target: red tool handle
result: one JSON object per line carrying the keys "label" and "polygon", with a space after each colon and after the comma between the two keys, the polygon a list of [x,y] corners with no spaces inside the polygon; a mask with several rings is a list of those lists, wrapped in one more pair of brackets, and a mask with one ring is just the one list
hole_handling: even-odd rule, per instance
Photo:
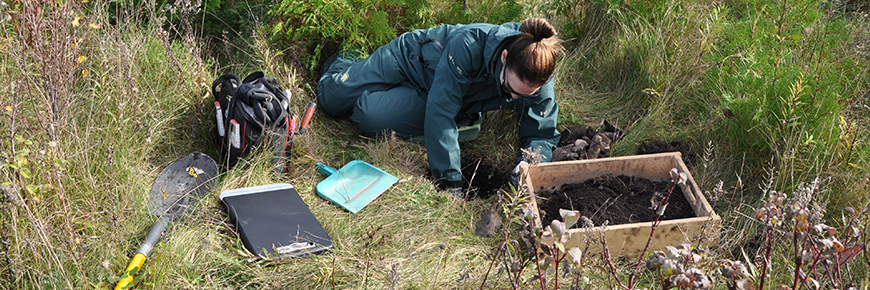
{"label": "red tool handle", "polygon": [[304,133],[310,122],[316,109],[316,103],[314,102],[310,102],[306,108],[303,115],[301,122],[301,125],[299,130],[299,134],[300,134]]}
{"label": "red tool handle", "polygon": [[296,115],[292,113],[290,113],[288,117],[289,121],[288,128],[288,133],[287,135],[291,138],[293,137],[296,132],[296,128],[297,124],[296,119]]}

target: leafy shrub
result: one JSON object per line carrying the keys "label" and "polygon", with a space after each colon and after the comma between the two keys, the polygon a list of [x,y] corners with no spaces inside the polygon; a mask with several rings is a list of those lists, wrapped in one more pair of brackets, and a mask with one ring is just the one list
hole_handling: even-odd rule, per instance
{"label": "leafy shrub", "polygon": [[300,1],[288,0],[280,3],[270,11],[270,15],[276,18],[272,31],[279,40],[283,39],[294,42],[301,41],[308,47],[313,48],[312,55],[308,57],[307,65],[312,69],[320,57],[324,48],[334,46],[337,41],[341,41],[342,48],[356,46],[364,50],[369,50],[387,42],[395,36],[398,28],[396,22],[387,20],[390,14],[396,16],[403,13],[407,10],[405,3],[397,2],[378,1],[374,3],[367,3],[363,1],[338,1],[308,0]]}
{"label": "leafy shrub", "polygon": [[336,52],[346,50],[355,50],[363,54],[369,53],[388,42],[400,34],[414,29],[431,27],[441,23],[449,24],[478,22],[499,23],[517,20],[521,12],[521,7],[515,0],[501,1],[490,0],[472,1],[451,1],[444,3],[436,3],[423,0],[338,0],[334,1],[318,0],[284,0],[270,8],[269,14],[272,18],[271,30],[278,43],[299,42],[309,50],[302,62],[310,69],[315,68],[322,60]]}

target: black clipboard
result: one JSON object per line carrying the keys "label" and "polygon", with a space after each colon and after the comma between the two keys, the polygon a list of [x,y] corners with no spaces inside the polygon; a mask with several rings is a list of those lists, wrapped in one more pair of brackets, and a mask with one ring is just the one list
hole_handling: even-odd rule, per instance
{"label": "black clipboard", "polygon": [[220,197],[245,248],[254,255],[267,259],[288,258],[322,253],[334,247],[333,242],[298,194],[294,186],[285,183],[236,189],[222,192]]}

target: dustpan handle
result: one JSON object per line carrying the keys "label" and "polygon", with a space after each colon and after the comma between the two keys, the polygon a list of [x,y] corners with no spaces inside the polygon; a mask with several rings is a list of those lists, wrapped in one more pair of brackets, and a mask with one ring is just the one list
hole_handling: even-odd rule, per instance
{"label": "dustpan handle", "polygon": [[331,176],[333,174],[338,171],[338,170],[328,166],[320,162],[317,162],[316,164],[316,168],[321,172],[327,175],[327,176]]}

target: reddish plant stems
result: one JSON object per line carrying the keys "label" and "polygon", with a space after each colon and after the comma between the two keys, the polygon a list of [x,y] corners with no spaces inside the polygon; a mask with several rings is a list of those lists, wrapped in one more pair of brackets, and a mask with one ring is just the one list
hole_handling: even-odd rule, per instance
{"label": "reddish plant stems", "polygon": [[799,232],[796,227],[793,231],[793,245],[795,248],[795,269],[793,285],[792,289],[797,290],[798,282],[800,280],[800,274],[802,263],[802,247],[803,243],[799,244],[798,241],[798,234]]}
{"label": "reddish plant stems", "polygon": [[[817,275],[816,267],[817,263],[821,260],[821,253],[815,245],[814,243],[809,243],[809,246],[813,253],[813,262],[810,266],[807,272],[806,276],[809,276],[810,271],[811,272],[815,275]],[[806,277],[800,277],[801,282],[800,283],[800,288],[803,288],[806,283]]]}
{"label": "reddish plant stems", "polygon": [[603,255],[608,265],[610,272],[615,280],[619,285],[623,289],[631,289],[623,285],[617,274],[617,272],[614,266],[610,257],[609,252],[607,245],[605,236],[604,236],[603,232],[599,232],[599,234],[603,250]]}
{"label": "reddish plant stems", "polygon": [[869,268],[870,266],[870,254],[868,254],[868,250],[867,248],[868,244],[867,231],[870,230],[870,229],[866,228],[862,231],[863,241],[864,246],[865,244],[865,248],[863,250],[865,259],[865,263],[866,263]]}
{"label": "reddish plant stems", "polygon": [[554,283],[555,281],[555,288],[553,289],[558,290],[559,288],[559,283],[558,279],[559,275],[559,266],[560,260],[556,260],[555,271],[555,278]]}
{"label": "reddish plant stems", "polygon": [[660,219],[660,215],[656,215],[656,216],[652,224],[650,235],[644,249],[641,254],[639,259],[633,271],[630,275],[628,284],[630,288],[632,288],[636,274],[637,274],[641,265],[643,261],[643,258],[648,250],[649,246],[651,245],[651,241],[659,223]]}
{"label": "reddish plant stems", "polygon": [[834,276],[833,278],[832,272],[828,265],[826,263],[822,265],[825,267],[826,274],[830,280],[834,283],[834,289],[837,289],[836,284],[834,281]]}
{"label": "reddish plant stems", "polygon": [[671,288],[670,281],[671,280],[667,279],[660,271],[660,276],[662,279],[662,289],[665,290],[669,289]]}
{"label": "reddish plant stems", "polygon": [[842,276],[839,257],[840,257],[839,253],[835,253],[834,256],[834,265],[835,271],[834,273],[836,280],[832,280],[835,289],[839,288],[839,285],[843,278]]}
{"label": "reddish plant stems", "polygon": [[[521,273],[526,269],[527,263],[524,259],[526,258],[521,258],[522,263],[518,271],[516,272],[515,277],[511,277],[510,271],[508,271],[509,280],[513,278],[512,285],[514,289],[518,289],[519,285],[519,281],[521,277]],[[511,269],[509,263],[505,265],[507,269]]]}
{"label": "reddish plant stems", "polygon": [[512,284],[515,290],[519,288],[519,281],[521,277],[520,273],[521,273],[524,271],[525,267],[525,265],[523,265],[518,272],[514,278],[513,284]]}
{"label": "reddish plant stems", "polygon": [[[485,283],[488,279],[488,274],[490,273],[493,266],[494,265],[497,258],[501,252],[503,247],[504,247],[504,242],[502,242],[499,247],[495,254],[494,254],[491,262],[489,267],[479,288],[481,290],[482,290]],[[510,273],[509,268],[508,269],[507,273]]]}
{"label": "reddish plant stems", "polygon": [[[644,249],[641,254],[635,267],[633,271],[630,275],[628,284],[629,288],[632,288],[634,281],[634,279],[640,268],[643,261],[643,258],[648,251],[655,233],[657,227],[661,220],[661,215],[658,214],[658,209],[654,209],[657,211],[654,214],[656,215],[653,221],[650,234]],[[661,206],[667,206],[669,198],[673,191],[679,181],[679,176],[674,181],[667,194],[662,201]]]}
{"label": "reddish plant stems", "polygon": [[[536,268],[537,269],[538,277],[539,283],[540,281],[541,290],[545,290],[546,289],[543,281],[543,277],[540,268],[541,268],[540,261],[536,250],[534,254],[535,258]],[[518,288],[518,282],[515,287],[514,289],[517,290]]]}
{"label": "reddish plant stems", "polygon": [[769,265],[769,261],[772,249],[773,230],[773,226],[770,222],[770,218],[768,215],[767,220],[767,241],[765,247],[765,252],[762,267],[762,272],[759,281],[759,285],[757,289],[763,289],[766,281],[766,277]]}
{"label": "reddish plant stems", "polygon": [[519,288],[519,282],[520,276],[518,273],[514,279],[513,284],[513,289],[516,290]]}

